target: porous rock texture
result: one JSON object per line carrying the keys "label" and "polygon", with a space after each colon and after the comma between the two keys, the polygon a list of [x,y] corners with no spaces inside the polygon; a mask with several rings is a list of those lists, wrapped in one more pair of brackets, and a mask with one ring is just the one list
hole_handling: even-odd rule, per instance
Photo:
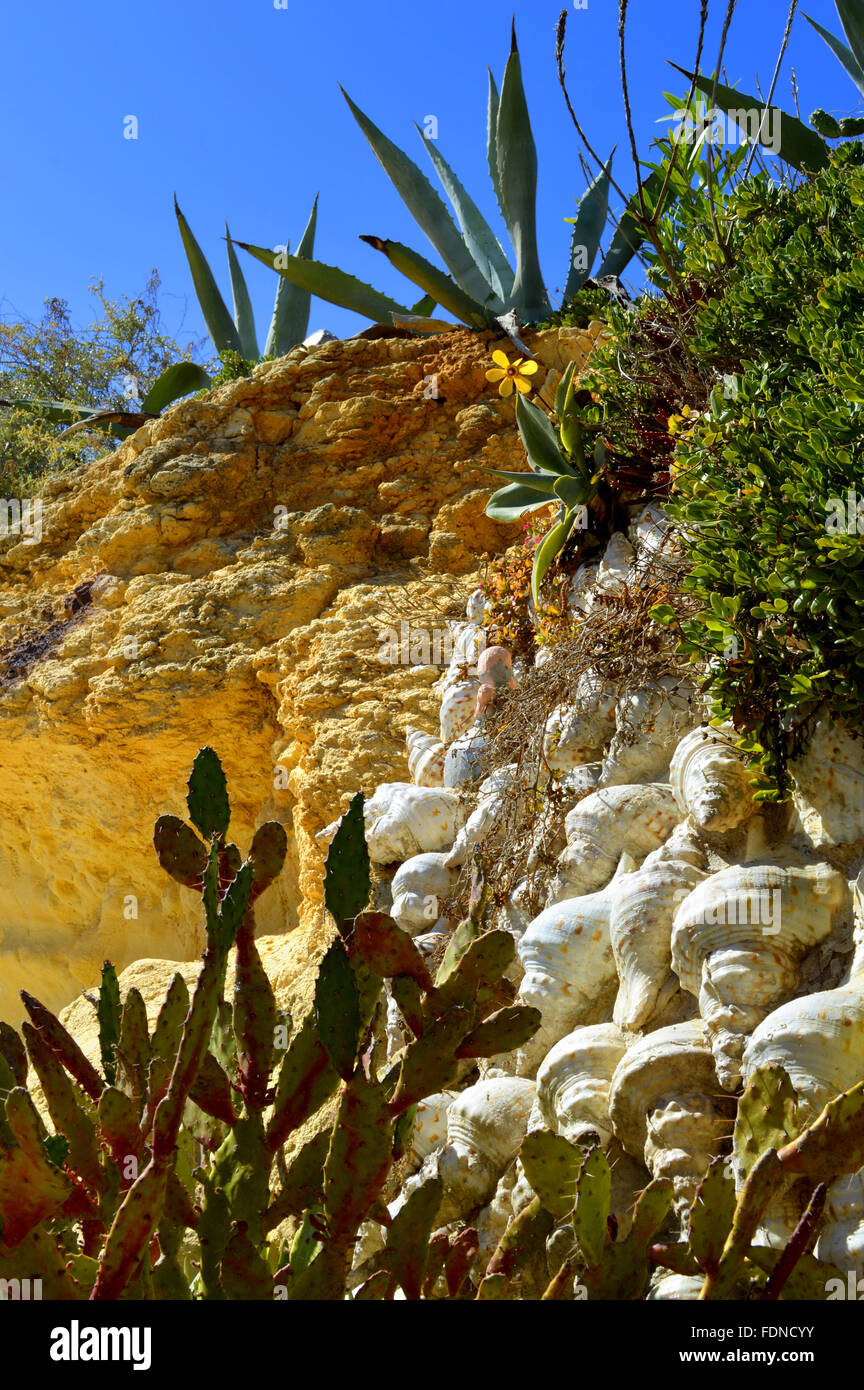
{"label": "porous rock texture", "polygon": [[[243,849],[260,821],[277,817],[290,830],[287,869],[257,907],[259,930],[272,936],[320,922],[323,860],[313,836],[345,808],[351,793],[406,774],[405,724],[435,728],[437,666],[381,662],[382,629],[461,610],[486,554],[500,552],[519,532],[483,515],[491,481],[483,468],[523,468],[512,400],[502,400],[484,379],[492,348],[513,346],[466,330],[424,339],[372,330],[373,335],[302,348],[204,396],[179,403],[103,458],[44,485],[41,541],[34,545],[14,534],[0,539],[0,1017],[18,1024],[22,986],[56,1009],[95,984],[106,956],[120,969],[142,958],[194,961],[202,946],[200,900],[159,870],[150,837],[158,814],[183,814],[186,782],[195,752],[206,743],[217,749],[228,776],[233,814],[231,836]],[[563,330],[533,335],[529,344],[548,371],[547,395],[567,361],[584,355],[582,334]]]}

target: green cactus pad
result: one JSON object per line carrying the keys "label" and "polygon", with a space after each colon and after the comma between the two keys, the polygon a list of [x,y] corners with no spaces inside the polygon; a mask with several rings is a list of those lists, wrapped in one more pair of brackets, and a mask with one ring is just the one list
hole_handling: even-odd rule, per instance
{"label": "green cactus pad", "polygon": [[607,1158],[601,1149],[595,1146],[586,1154],[580,1169],[573,1219],[574,1234],[582,1257],[588,1268],[600,1268],[608,1240],[608,1218],[610,1210],[611,1172]]}
{"label": "green cactus pad", "polygon": [[345,932],[348,924],[365,906],[368,901],[371,885],[368,850],[365,837],[364,806],[364,795],[358,792],[352,799],[348,809],[343,816],[327,854],[325,866],[324,898],[326,907],[333,917],[340,932]]}
{"label": "green cactus pad", "polygon": [[780,1065],[769,1064],[755,1070],[745,1088],[738,1104],[734,1130],[733,1144],[740,1171],[746,1177],[762,1153],[771,1148],[780,1148],[800,1131],[801,1124],[797,1114],[797,1097],[789,1077]]}
{"label": "green cactus pad", "polygon": [[526,1178],[546,1209],[559,1219],[568,1215],[574,1208],[579,1175],[586,1151],[572,1144],[565,1138],[548,1130],[535,1130],[526,1135],[520,1150],[520,1157]]}
{"label": "green cactus pad", "polygon": [[453,1008],[425,1028],[423,1035],[409,1045],[402,1060],[397,1087],[392,1103],[393,1113],[397,1115],[426,1096],[447,1088],[457,1079],[459,1072],[456,1050],[470,1030],[471,1014],[465,1009]]}
{"label": "green cactus pad", "polygon": [[359,1228],[381,1191],[390,1168],[393,1139],[393,1121],[382,1089],[359,1073],[345,1084],[326,1162],[324,1180],[324,1212],[330,1237],[337,1247],[346,1245],[354,1239]]}
{"label": "green cactus pad", "polygon": [[510,1006],[499,1010],[476,1027],[461,1044],[456,1055],[460,1058],[488,1058],[508,1052],[522,1046],[532,1038],[539,1028],[542,1021],[540,1011],[530,1006]]}
{"label": "green cactus pad", "polygon": [[444,1190],[443,1180],[432,1176],[412,1191],[397,1213],[388,1231],[384,1257],[394,1290],[398,1284],[409,1300],[419,1300],[426,1272],[430,1238]]}
{"label": "green cactus pad", "polygon": [[335,1069],[344,1080],[350,1079],[354,1071],[361,1024],[360,1004],[355,976],[343,942],[340,938],[335,938],[320,964],[315,994],[315,1012],[318,1034]]}
{"label": "green cactus pad", "polygon": [[252,896],[254,900],[272,883],[282,870],[286,856],[288,840],[285,828],[280,822],[270,821],[260,826],[255,832],[248,856],[253,865],[254,874]]}
{"label": "green cactus pad", "polygon": [[434,984],[423,957],[410,936],[386,912],[364,911],[355,918],[350,950],[356,951],[371,970],[382,978],[397,976],[411,976],[423,990],[433,990]]}
{"label": "green cactus pad", "polygon": [[219,757],[211,747],[203,747],[196,756],[188,784],[187,804],[191,821],[204,839],[209,842],[214,836],[224,839],[230,820],[230,807],[225,776]]}
{"label": "green cactus pad", "polygon": [[115,1054],[120,1035],[122,1015],[122,1010],[119,986],[116,971],[112,963],[107,960],[103,963],[97,1007],[97,1015],[99,1031],[100,1058],[104,1075],[109,1085],[114,1085],[116,1078]]}
{"label": "green cactus pad", "polygon": [[160,865],[175,880],[186,886],[199,889],[207,861],[208,853],[207,847],[184,821],[173,815],[162,815],[156,822],[154,829],[154,844]]}

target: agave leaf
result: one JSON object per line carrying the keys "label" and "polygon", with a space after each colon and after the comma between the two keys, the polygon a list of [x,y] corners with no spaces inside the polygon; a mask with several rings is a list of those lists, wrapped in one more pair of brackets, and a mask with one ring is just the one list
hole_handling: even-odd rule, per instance
{"label": "agave leaf", "polygon": [[232,350],[243,356],[240,337],[220,292],[208,263],[201,249],[180,209],[175,194],[174,205],[180,233],[200,307],[208,330],[217,352]]}
{"label": "agave leaf", "polygon": [[559,480],[559,475],[549,472],[517,472],[487,468],[483,470],[491,475],[506,480],[511,480],[533,491],[544,494],[550,502],[554,501],[556,496],[555,485]]}
{"label": "agave leaf", "polygon": [[[794,116],[776,107],[768,108],[756,98],[719,83],[715,87],[713,78],[693,74],[671,63],[689,81],[693,81],[697,89],[710,98],[713,91],[716,104],[735,120],[735,112],[759,112],[760,125],[780,133],[778,156],[798,171],[817,172],[827,165],[830,151],[824,140],[812,129]],[[741,121],[736,120],[736,124],[747,130]]]}
{"label": "agave leaf", "polygon": [[559,448],[551,422],[543,410],[520,394],[516,406],[516,420],[530,465],[535,472],[550,472],[560,476],[572,476],[573,471]]}
{"label": "agave leaf", "polygon": [[861,64],[864,60],[864,10],[859,3],[856,7],[862,17],[857,28],[852,16],[848,25],[843,18],[843,6],[840,0],[836,0],[838,10],[846,35],[856,40],[861,56],[861,63],[850,49],[837,37],[808,15],[802,11],[803,16],[814,29],[824,40],[843,66],[860,92],[864,95],[864,71]]}
{"label": "agave leaf", "polygon": [[487,160],[493,187],[501,214],[506,223],[507,219],[504,207],[498,164],[497,135],[498,112],[500,103],[498,90],[491,69],[488,69],[489,85],[487,115]]}
{"label": "agave leaf", "polygon": [[408,314],[408,309],[378,292],[374,288],[336,268],[320,262],[240,242],[236,244],[294,284],[331,303],[362,315],[376,322],[389,323],[391,313]]}
{"label": "agave leaf", "polygon": [[524,90],[514,24],[511,49],[500,94],[496,132],[498,170],[506,222],[517,260],[516,275],[511,294],[512,305],[526,322],[535,322],[551,311],[542,279],[537,245],[536,222],[537,156]]}
{"label": "agave leaf", "polygon": [[258,361],[259,355],[253,308],[244,276],[237,257],[226,220],[225,227],[227,251],[233,298],[234,322],[241,345],[241,354],[247,362]]}
{"label": "agave leaf", "polygon": [[455,211],[467,246],[475,262],[492,288],[496,297],[489,305],[493,310],[503,311],[509,301],[514,278],[514,272],[493,231],[455,173],[441,154],[432,140],[428,138],[418,124],[417,129]]}
{"label": "agave leaf", "polygon": [[[282,276],[277,287],[272,318],[265,346],[265,356],[283,356],[307,337],[312,294]],[[303,259],[310,259],[313,251],[317,219],[318,194],[316,194],[311,213],[296,254]]]}
{"label": "agave leaf", "polygon": [[493,519],[507,522],[512,521],[526,513],[548,504],[551,499],[542,497],[532,488],[523,484],[513,484],[494,493],[487,504],[485,510],[486,515]]}
{"label": "agave leaf", "polygon": [[[601,238],[605,227],[608,204],[612,158],[611,154],[609,160],[580,201],[577,217],[574,221],[570,253],[570,268],[562,302],[565,306],[582,287],[588,277],[599,248]],[[581,269],[576,267],[576,249],[585,249],[585,266]]]}
{"label": "agave leaf", "polygon": [[413,161],[381,132],[350,98],[344,89],[340,88],[352,113],[379,161],[420,228],[438,252],[454,279],[464,292],[482,304],[493,294],[492,288],[474,261],[465,242],[441,199],[425,176]]}
{"label": "agave leaf", "polygon": [[[429,335],[453,331],[458,327],[450,321],[413,313],[407,314],[393,313],[391,316],[394,326],[402,328],[412,332]],[[431,300],[432,296],[426,296],[425,301]]]}
{"label": "agave leaf", "polygon": [[565,544],[573,527],[578,513],[572,509],[550,530],[536,550],[532,573],[532,595],[535,606],[539,606],[539,595],[542,582],[550,566]]}
{"label": "agave leaf", "polygon": [[483,305],[463,292],[459,285],[420,255],[402,244],[372,236],[361,236],[360,239],[385,255],[398,270],[427,293],[435,296],[437,303],[468,325],[482,328],[486,322],[486,314]]}
{"label": "agave leaf", "polygon": [[555,494],[569,508],[579,508],[586,504],[593,492],[589,483],[580,478],[562,477],[556,480],[554,487]]}
{"label": "agave leaf", "polygon": [[176,400],[194,391],[206,388],[211,384],[211,378],[202,366],[192,361],[184,361],[173,364],[161,373],[142,401],[142,413],[151,413],[156,415]]}

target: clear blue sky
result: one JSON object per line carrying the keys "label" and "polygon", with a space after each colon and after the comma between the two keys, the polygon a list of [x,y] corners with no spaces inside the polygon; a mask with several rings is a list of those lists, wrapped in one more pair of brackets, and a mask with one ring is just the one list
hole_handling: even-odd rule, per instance
{"label": "clear blue sky", "polygon": [[[4,197],[0,231],[2,309],[37,316],[46,295],[67,298],[78,323],[90,319],[89,280],[102,275],[110,295],[136,292],[154,266],[161,273],[167,325],[182,337],[203,331],[171,208],[174,190],[229,299],[222,227],[227,216],[234,237],[266,245],[298,241],[315,192],[321,191],[316,254],[403,300],[406,282],[358,234],[388,236],[430,253],[346,108],[336,82],[436,180],[412,123],[436,115],[441,149],[495,226],[500,226],[485,163],[486,66],[501,80],[509,46],[510,14],[514,10],[540,164],[539,218],[542,260],[549,288],[562,285],[574,199],[584,191],[576,139],[554,73],[554,30],[563,0],[433,0],[317,0],[288,0],[284,10],[269,0],[83,0],[43,0],[6,7],[0,116]],[[616,173],[624,188],[633,186],[618,84],[617,0],[590,0],[582,10],[569,1],[568,79],[575,107],[599,151],[617,144]],[[644,156],[666,109],[660,93],[682,85],[664,59],[689,66],[694,51],[698,0],[631,0],[628,44],[633,112],[640,152]],[[779,104],[790,107],[789,73],[797,70],[803,115],[820,105],[840,116],[860,110],[858,92],[823,43],[798,16],[777,91]],[[767,91],[785,21],[787,0],[740,0],[724,63],[743,92],[755,91],[755,73]],[[272,305],[276,275],[242,254],[263,341]],[[345,335],[365,326],[359,317],[314,301],[310,325]],[[840,29],[832,0],[804,0],[808,13],[836,32]],[[713,64],[725,2],[713,0],[705,67]],[[138,117],[139,139],[123,139],[124,117]]]}

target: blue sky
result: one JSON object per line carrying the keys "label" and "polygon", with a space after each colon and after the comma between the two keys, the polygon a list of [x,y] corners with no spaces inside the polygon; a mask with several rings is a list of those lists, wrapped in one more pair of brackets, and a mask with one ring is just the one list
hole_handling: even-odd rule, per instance
{"label": "blue sky", "polygon": [[[403,300],[406,282],[358,234],[387,236],[430,252],[355,124],[337,88],[340,81],[363,109],[435,179],[412,123],[437,116],[439,146],[496,228],[500,226],[485,163],[486,66],[500,82],[509,47],[510,14],[514,11],[540,165],[539,219],[542,261],[550,289],[562,284],[574,201],[584,190],[577,139],[558,88],[554,58],[554,28],[564,0],[512,0],[506,5],[468,0],[358,0],[144,0],[132,5],[110,0],[42,0],[8,7],[4,20],[4,73],[0,101],[4,208],[0,226],[2,312],[37,316],[46,295],[66,298],[79,324],[91,317],[88,282],[101,275],[111,296],[139,291],[152,268],[159,268],[167,326],[182,340],[203,330],[171,207],[175,192],[229,299],[223,232],[226,216],[235,238],[270,245],[299,240],[315,192],[321,192],[316,254]],[[633,185],[618,83],[617,0],[590,0],[579,10],[569,1],[568,81],[575,107],[594,144],[605,153],[618,142],[615,173],[624,188]],[[666,108],[660,94],[681,84],[664,59],[690,66],[696,37],[697,0],[632,0],[628,36],[631,95],[640,154],[645,154]],[[858,92],[825,46],[799,15],[777,89],[778,104],[791,107],[789,73],[795,67],[803,115],[819,105],[840,116],[860,110]],[[725,58],[730,79],[746,93],[769,84],[786,18],[786,0],[740,0]],[[275,291],[276,274],[249,259],[247,276],[263,341]],[[327,327],[341,336],[366,325],[359,317],[313,300],[310,328]],[[805,0],[808,13],[836,32],[840,29],[832,0]],[[705,68],[714,60],[725,3],[713,0]],[[138,140],[123,139],[124,117],[137,116]]]}

